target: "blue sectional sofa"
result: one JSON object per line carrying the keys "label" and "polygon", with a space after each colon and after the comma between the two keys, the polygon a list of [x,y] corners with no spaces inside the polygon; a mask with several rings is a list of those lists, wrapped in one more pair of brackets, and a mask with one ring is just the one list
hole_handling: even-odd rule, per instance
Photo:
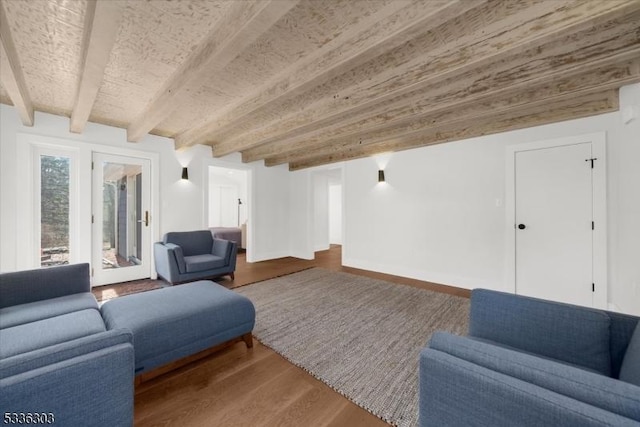
{"label": "blue sectional sofa", "polygon": [[162,241],[154,244],[154,256],[157,274],[170,283],[174,284],[229,275],[233,281],[236,265],[237,243],[225,240],[213,238],[211,231],[207,230],[199,230],[184,232],[170,232],[165,234]]}
{"label": "blue sectional sofa", "polygon": [[485,290],[472,291],[469,336],[462,337],[440,332],[433,335],[428,346],[420,353],[419,396],[420,426],[606,426],[640,426],[640,319],[633,316]]}
{"label": "blue sectional sofa", "polygon": [[90,290],[89,264],[78,264],[27,271],[0,274],[0,414],[8,424],[53,424],[61,426],[129,426],[133,425],[134,383],[148,379],[239,341],[244,341],[248,348],[252,346],[251,332],[255,321],[255,307],[247,298],[210,281],[202,281],[125,296],[108,301],[100,309]]}
{"label": "blue sectional sofa", "polygon": [[28,413],[61,426],[131,426],[133,421],[134,351],[131,332],[124,330],[107,330],[100,314],[96,300],[90,292],[89,264],[67,266],[0,274],[0,415],[18,421]]}

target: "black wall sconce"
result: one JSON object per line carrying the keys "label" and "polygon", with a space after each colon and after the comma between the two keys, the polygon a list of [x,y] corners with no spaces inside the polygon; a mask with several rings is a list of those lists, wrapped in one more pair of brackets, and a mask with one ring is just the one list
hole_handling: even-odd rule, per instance
{"label": "black wall sconce", "polygon": [[189,179],[188,175],[188,171],[187,167],[183,167],[182,170],[182,178],[183,180],[187,180]]}
{"label": "black wall sconce", "polygon": [[384,170],[378,170],[378,182],[385,182],[385,177]]}

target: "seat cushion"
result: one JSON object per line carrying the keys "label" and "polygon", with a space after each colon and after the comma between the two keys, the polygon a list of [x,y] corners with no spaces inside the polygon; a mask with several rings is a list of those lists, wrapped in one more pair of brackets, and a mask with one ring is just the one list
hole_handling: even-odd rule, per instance
{"label": "seat cushion", "polygon": [[640,386],[640,324],[639,322],[630,341],[621,366],[619,380],[630,383],[635,385]]}
{"label": "seat cushion", "polygon": [[215,255],[207,254],[200,255],[186,256],[184,258],[186,266],[186,272],[191,273],[214,269],[224,267],[226,263],[224,258]]}
{"label": "seat cushion", "polygon": [[98,309],[98,305],[94,296],[90,292],[78,293],[60,297],[7,307],[0,309],[0,329],[3,329],[19,325],[49,318],[86,309]]}
{"label": "seat cushion", "polygon": [[105,326],[99,311],[94,309],[88,309],[19,325],[3,329],[0,333],[0,359],[61,343],[105,331]]}
{"label": "seat cushion", "polygon": [[200,281],[126,296],[107,301],[100,309],[108,329],[130,329],[133,333],[136,364],[136,372],[143,372],[251,332],[255,322],[255,308],[249,299],[211,281]]}

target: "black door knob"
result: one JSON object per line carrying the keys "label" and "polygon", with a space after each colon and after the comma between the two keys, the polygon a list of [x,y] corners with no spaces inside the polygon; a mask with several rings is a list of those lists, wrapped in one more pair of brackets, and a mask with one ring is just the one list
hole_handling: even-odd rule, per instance
{"label": "black door knob", "polygon": [[523,224],[519,224],[518,227],[521,231],[522,230],[526,228],[527,227]]}

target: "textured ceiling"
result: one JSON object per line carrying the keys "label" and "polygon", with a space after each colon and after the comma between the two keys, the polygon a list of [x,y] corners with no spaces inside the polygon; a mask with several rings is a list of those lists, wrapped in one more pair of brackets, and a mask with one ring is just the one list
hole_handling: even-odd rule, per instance
{"label": "textured ceiling", "polygon": [[640,0],[273,0],[269,1],[139,0],[2,0],[0,102],[15,105],[26,124],[33,120],[33,109],[71,117],[71,130],[81,132],[87,120],[127,128],[128,139],[136,142],[148,132],[175,138],[178,149],[196,144],[211,144],[215,156],[241,151],[244,161],[264,160],[267,165],[287,163],[295,169],[596,114],[618,109],[617,88],[640,80]]}

